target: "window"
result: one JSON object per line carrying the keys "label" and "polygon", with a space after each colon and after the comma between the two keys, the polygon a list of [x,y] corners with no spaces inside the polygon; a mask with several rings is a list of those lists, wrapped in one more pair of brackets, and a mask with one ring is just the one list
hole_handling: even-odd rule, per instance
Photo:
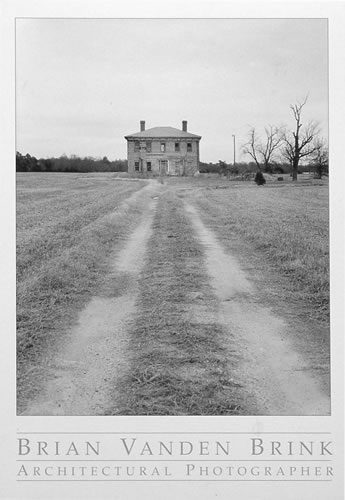
{"label": "window", "polygon": [[192,152],[192,143],[187,143],[187,152]]}
{"label": "window", "polygon": [[179,152],[180,150],[180,143],[178,142],[176,143],[175,144],[175,152]]}
{"label": "window", "polygon": [[135,141],[134,144],[134,151],[136,151],[136,152],[140,150],[140,143],[139,141]]}
{"label": "window", "polygon": [[139,171],[139,163],[137,160],[135,163],[135,171]]}
{"label": "window", "polygon": [[148,161],[147,164],[147,171],[151,171],[151,162]]}
{"label": "window", "polygon": [[147,152],[151,152],[152,148],[151,142],[147,142],[146,144],[146,148]]}
{"label": "window", "polygon": [[161,142],[163,143],[160,144],[160,148],[161,152],[165,152],[166,150],[166,143]]}

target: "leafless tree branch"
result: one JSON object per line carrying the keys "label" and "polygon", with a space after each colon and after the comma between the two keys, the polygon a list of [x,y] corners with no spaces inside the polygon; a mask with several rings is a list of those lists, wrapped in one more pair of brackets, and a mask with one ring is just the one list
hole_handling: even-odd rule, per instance
{"label": "leafless tree branch", "polygon": [[247,143],[242,146],[242,150],[244,154],[249,154],[254,160],[260,172],[262,168],[266,171],[269,171],[271,163],[275,154],[281,146],[283,142],[283,132],[281,128],[270,125],[265,128],[265,134],[264,141],[260,140],[256,132],[255,128],[251,128],[248,135],[249,138]]}
{"label": "leafless tree branch", "polygon": [[243,145],[242,148],[243,153],[246,154],[250,155],[255,162],[259,171],[261,171],[261,167],[260,162],[258,156],[258,141],[256,132],[254,127],[252,127],[249,132],[248,135],[248,142]]}

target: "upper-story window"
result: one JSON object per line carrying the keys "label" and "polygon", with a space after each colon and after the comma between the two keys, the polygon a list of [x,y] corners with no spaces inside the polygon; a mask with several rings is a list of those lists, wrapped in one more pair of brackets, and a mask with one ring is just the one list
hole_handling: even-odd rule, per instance
{"label": "upper-story window", "polygon": [[134,151],[136,151],[136,152],[140,150],[140,143],[139,141],[135,141],[134,144]]}
{"label": "upper-story window", "polygon": [[180,150],[180,143],[178,142],[176,143],[175,144],[175,152],[179,152]]}
{"label": "upper-story window", "polygon": [[147,152],[151,152],[152,150],[152,146],[151,141],[147,142],[146,143],[146,150]]}
{"label": "upper-story window", "polygon": [[192,143],[187,143],[187,152],[192,152]]}
{"label": "upper-story window", "polygon": [[165,152],[166,150],[166,143],[161,142],[160,146],[160,150],[161,152]]}

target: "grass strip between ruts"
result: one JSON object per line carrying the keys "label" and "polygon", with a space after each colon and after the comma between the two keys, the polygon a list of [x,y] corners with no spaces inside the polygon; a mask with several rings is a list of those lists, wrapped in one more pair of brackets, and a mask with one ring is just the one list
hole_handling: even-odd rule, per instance
{"label": "grass strip between ruts", "polygon": [[192,228],[181,203],[172,192],[167,192],[158,204],[156,216],[153,223],[154,228],[147,252],[145,266],[140,279],[140,297],[138,305],[139,312],[130,333],[131,337],[130,348],[132,359],[132,369],[116,388],[122,395],[119,399],[120,405],[111,414],[146,415],[231,415],[240,413],[238,386],[233,383],[229,371],[231,364],[222,345],[222,328],[218,323],[203,322],[201,318],[193,317],[193,308],[205,300],[209,308],[216,307],[216,301],[204,268],[204,256],[200,244],[194,236]]}

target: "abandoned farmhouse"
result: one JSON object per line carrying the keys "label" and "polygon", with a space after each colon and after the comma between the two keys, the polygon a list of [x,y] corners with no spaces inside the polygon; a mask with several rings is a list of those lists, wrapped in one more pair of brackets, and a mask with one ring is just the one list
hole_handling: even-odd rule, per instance
{"label": "abandoned farmhouse", "polygon": [[171,127],[156,127],[145,130],[145,121],[140,121],[140,132],[125,136],[127,143],[128,172],[150,172],[161,175],[174,175],[178,176],[185,175],[193,175],[199,171],[199,144],[201,136],[187,132],[187,121],[182,121],[182,130]]}

